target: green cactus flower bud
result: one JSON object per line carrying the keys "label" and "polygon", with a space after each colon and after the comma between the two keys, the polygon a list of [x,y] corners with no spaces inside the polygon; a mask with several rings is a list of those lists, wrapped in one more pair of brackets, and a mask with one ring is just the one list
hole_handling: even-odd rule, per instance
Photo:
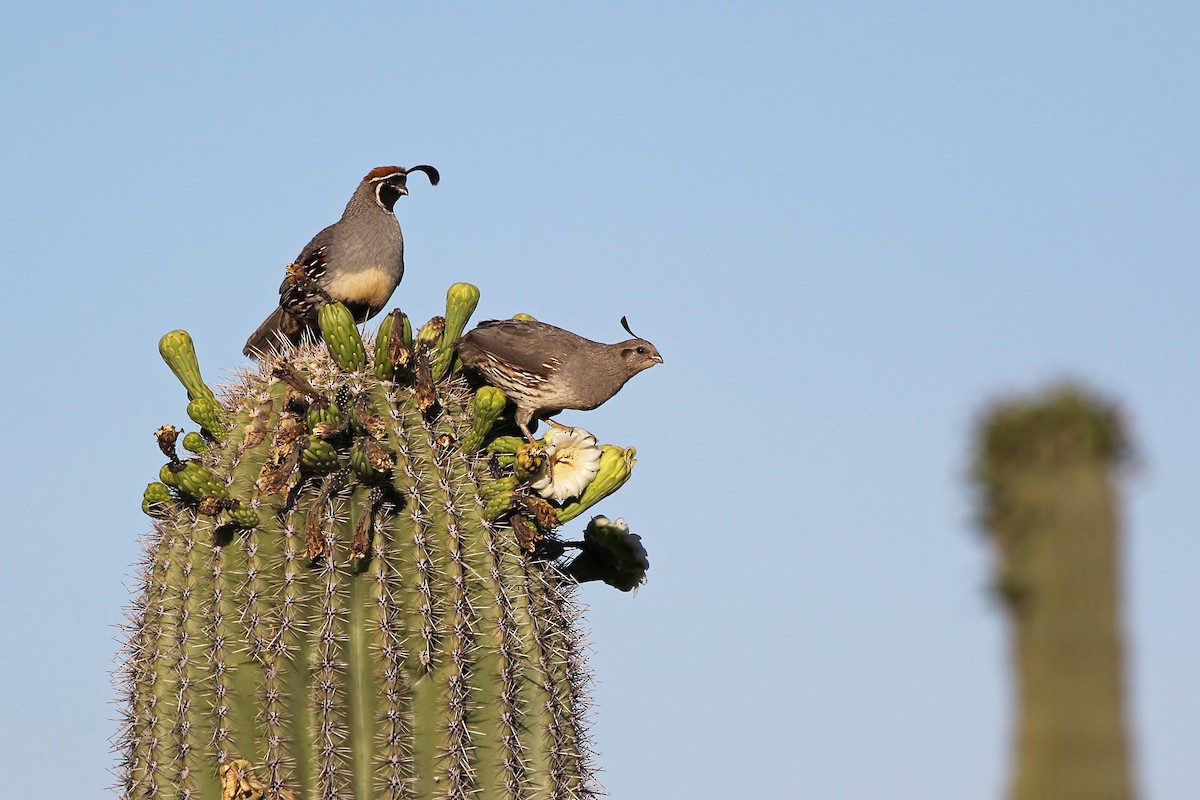
{"label": "green cactus flower bud", "polygon": [[646,582],[646,572],[649,567],[648,555],[638,535],[630,533],[628,525],[620,517],[614,522],[603,516],[595,516],[586,527],[581,553],[564,570],[580,583],[599,580],[624,592],[633,590]]}
{"label": "green cactus flower bud", "polygon": [[312,436],[307,447],[300,453],[300,463],[307,470],[314,472],[324,472],[336,468],[339,464],[338,451],[329,442]]}
{"label": "green cactus flower bud", "polygon": [[172,464],[168,463],[163,465],[160,469],[159,475],[159,479],[161,482],[169,487],[178,488],[178,483],[175,476],[175,473],[172,469]]}
{"label": "green cactus flower bud", "polygon": [[393,380],[396,371],[395,364],[388,358],[388,348],[395,322],[396,314],[401,312],[397,309],[385,316],[378,329],[376,334],[374,352],[374,372],[376,377],[381,380]]}
{"label": "green cactus flower bud", "polygon": [[219,479],[207,468],[195,461],[187,461],[168,466],[174,475],[177,487],[183,492],[196,499],[209,496],[219,498],[224,498],[228,496],[228,490],[225,484]]}
{"label": "green cactus flower bud", "polygon": [[515,476],[509,476],[483,483],[480,487],[480,495],[486,503],[498,496],[503,495],[507,496],[519,486],[520,482]]}
{"label": "green cactus flower bud", "polygon": [[622,448],[606,443],[602,448],[599,470],[596,476],[577,500],[565,504],[558,510],[559,523],[564,523],[574,518],[621,487],[629,479],[633,465],[636,463],[636,448]]}
{"label": "green cactus flower bud", "polygon": [[363,480],[369,482],[376,481],[395,466],[394,456],[375,440],[370,437],[364,436],[355,440],[350,451],[350,464],[355,473]]}
{"label": "green cactus flower bud", "polygon": [[485,520],[493,521],[505,512],[514,507],[514,494],[510,491],[497,493],[491,500],[487,501],[481,514]]}
{"label": "green cactus flower bud", "polygon": [[366,354],[364,346],[353,317],[347,308],[342,303],[331,303],[322,307],[318,313],[318,323],[329,353],[334,360],[346,372],[357,372],[363,370],[366,364]]}
{"label": "green cactus flower bud", "polygon": [[487,451],[493,453],[516,454],[525,441],[522,437],[516,436],[506,436],[493,439],[486,447]]}
{"label": "green cactus flower bud", "polygon": [[142,508],[143,512],[151,516],[167,516],[169,512],[168,505],[173,498],[169,488],[166,484],[159,482],[152,482],[147,485],[143,495]]}
{"label": "green cactus flower bud", "polygon": [[193,431],[185,435],[182,441],[183,447],[190,452],[197,455],[202,455],[208,450],[208,444],[204,437],[197,432]]}
{"label": "green cactus flower bud", "polygon": [[307,416],[308,425],[311,432],[317,433],[317,426],[323,423],[331,427],[337,427],[345,421],[341,409],[334,403],[323,402],[311,404]]}
{"label": "green cactus flower bud", "polygon": [[443,379],[449,371],[454,360],[454,347],[464,330],[480,299],[480,293],[477,287],[468,283],[456,283],[448,290],[446,299],[447,307],[444,330],[438,343],[432,363],[432,373],[434,381]]}
{"label": "green cactus flower bud", "polygon": [[513,320],[528,321],[537,321],[535,317],[529,314],[521,312],[516,314],[512,317]]}
{"label": "green cactus flower bud", "polygon": [[159,352],[169,367],[186,389],[189,400],[188,411],[189,417],[202,426],[216,439],[222,440],[227,427],[224,412],[211,389],[203,382],[191,336],[184,330],[175,330],[161,337],[159,344]]}
{"label": "green cactus flower bud", "polygon": [[159,351],[161,356],[186,389],[189,400],[205,398],[215,401],[215,397],[212,391],[204,382],[201,375],[192,339],[186,330],[176,330],[164,335],[159,342]]}
{"label": "green cactus flower bud", "polygon": [[197,423],[215,439],[220,442],[224,441],[227,430],[227,425],[224,412],[219,403],[212,397],[199,397],[190,401],[187,408],[187,413],[190,419]]}
{"label": "green cactus flower bud", "polygon": [[226,511],[226,516],[229,521],[236,526],[244,528],[253,528],[257,527],[261,524],[261,520],[257,512],[253,509],[243,504],[238,503],[236,508],[230,509]]}
{"label": "green cactus flower bud", "polygon": [[477,391],[471,404],[472,418],[472,428],[470,433],[463,443],[462,449],[468,453],[477,451],[482,445],[495,422],[502,413],[507,403],[507,398],[501,390],[491,386],[483,386]]}

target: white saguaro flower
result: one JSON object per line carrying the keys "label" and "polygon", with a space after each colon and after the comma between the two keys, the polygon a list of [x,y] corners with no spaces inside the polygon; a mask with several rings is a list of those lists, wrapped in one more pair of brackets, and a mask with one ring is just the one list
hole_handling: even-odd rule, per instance
{"label": "white saguaro flower", "polygon": [[560,502],[580,496],[598,473],[602,451],[594,435],[581,428],[551,428],[542,439],[547,455],[546,462],[536,474],[529,485],[544,498]]}

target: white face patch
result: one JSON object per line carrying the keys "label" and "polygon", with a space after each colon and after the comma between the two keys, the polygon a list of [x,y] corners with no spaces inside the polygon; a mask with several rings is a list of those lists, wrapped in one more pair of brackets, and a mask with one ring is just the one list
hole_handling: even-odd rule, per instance
{"label": "white face patch", "polygon": [[355,302],[365,303],[372,308],[380,308],[386,304],[395,288],[395,283],[389,272],[382,269],[374,268],[347,274],[340,274],[328,283],[327,290],[332,296],[351,299]]}

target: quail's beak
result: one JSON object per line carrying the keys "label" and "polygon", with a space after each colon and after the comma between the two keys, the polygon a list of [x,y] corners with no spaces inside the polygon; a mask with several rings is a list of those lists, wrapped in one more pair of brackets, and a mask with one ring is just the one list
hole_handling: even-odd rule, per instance
{"label": "quail's beak", "polygon": [[405,184],[401,184],[396,187],[399,195],[404,196],[408,196],[409,193]]}
{"label": "quail's beak", "polygon": [[656,354],[652,355],[650,359],[652,362],[659,363],[665,363],[661,355],[656,353]]}

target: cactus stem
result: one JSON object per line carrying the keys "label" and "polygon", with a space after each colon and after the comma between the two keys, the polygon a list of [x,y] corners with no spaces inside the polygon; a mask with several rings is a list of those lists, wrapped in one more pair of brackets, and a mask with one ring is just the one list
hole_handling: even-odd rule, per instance
{"label": "cactus stem", "polygon": [[[221,436],[177,453],[180,431],[167,425],[158,442],[168,462],[141,498],[155,521],[121,676],[128,682],[121,771],[125,799],[348,798],[521,800],[592,797],[581,706],[586,688],[568,581],[547,559],[555,539],[530,556],[520,551],[516,527],[535,537],[554,522],[555,505],[530,499],[513,472],[514,447],[503,466],[483,446],[510,401],[492,386],[475,391],[454,370],[451,346],[473,303],[474,288],[459,284],[448,297],[447,324],[436,318],[413,341],[410,323],[398,312],[363,362],[358,331],[326,310],[325,344],[313,340],[263,362],[215,402],[200,382],[186,334],[169,336],[163,348],[197,390],[188,413]],[[380,367],[393,343],[408,350],[404,371]],[[491,504],[512,524],[496,524],[483,516]]]}
{"label": "cactus stem", "polygon": [[[349,674],[347,682],[348,724],[350,735],[353,797],[374,797],[373,774],[375,740],[372,734],[375,723],[375,705],[378,694],[375,684],[373,671],[374,663],[368,647],[368,629],[378,623],[374,618],[375,605],[371,585],[364,580],[352,580],[350,587],[347,652]],[[376,486],[367,492],[370,496],[354,528],[355,532],[350,555],[350,560],[362,559],[370,550],[370,543],[375,531],[375,512],[382,498],[382,491]]]}

